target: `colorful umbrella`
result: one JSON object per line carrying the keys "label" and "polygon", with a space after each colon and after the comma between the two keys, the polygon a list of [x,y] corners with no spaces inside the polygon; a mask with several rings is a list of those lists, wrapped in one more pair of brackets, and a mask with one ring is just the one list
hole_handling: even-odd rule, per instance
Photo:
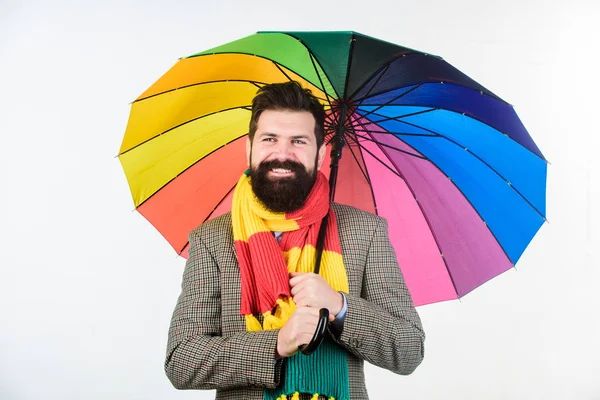
{"label": "colorful umbrella", "polygon": [[182,59],[134,101],[119,155],[137,209],[168,241],[178,253],[187,258],[187,234],[198,225],[230,210],[233,187],[246,168],[245,137],[248,133],[251,100],[263,84],[294,80],[311,89],[327,108],[326,141],[331,148],[336,169],[330,169],[328,158],[321,170],[333,180],[338,174],[333,200],[380,215],[388,220],[390,237],[407,284],[416,305],[459,298],[514,265],[545,220],[546,161],[520,121],[513,107],[438,57],[352,32],[262,32]]}

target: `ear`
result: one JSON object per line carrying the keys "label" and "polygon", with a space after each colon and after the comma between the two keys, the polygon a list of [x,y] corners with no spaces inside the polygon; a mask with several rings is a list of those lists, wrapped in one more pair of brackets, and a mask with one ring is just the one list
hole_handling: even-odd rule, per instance
{"label": "ear", "polygon": [[249,167],[250,165],[250,159],[252,144],[251,146],[251,141],[249,136],[246,136],[246,153],[247,163]]}
{"label": "ear", "polygon": [[324,142],[319,149],[318,151],[317,166],[317,170],[320,170],[321,167],[326,155],[327,147]]}

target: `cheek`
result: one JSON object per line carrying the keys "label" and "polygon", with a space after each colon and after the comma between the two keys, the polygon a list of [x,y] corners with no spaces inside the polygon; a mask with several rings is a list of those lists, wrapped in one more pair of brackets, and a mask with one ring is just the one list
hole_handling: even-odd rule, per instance
{"label": "cheek", "polygon": [[318,152],[311,152],[306,154],[305,162],[312,168],[313,168],[318,156]]}
{"label": "cheek", "polygon": [[251,152],[251,161],[252,165],[257,166],[263,161],[264,155],[264,151],[261,150],[258,146],[254,146]]}

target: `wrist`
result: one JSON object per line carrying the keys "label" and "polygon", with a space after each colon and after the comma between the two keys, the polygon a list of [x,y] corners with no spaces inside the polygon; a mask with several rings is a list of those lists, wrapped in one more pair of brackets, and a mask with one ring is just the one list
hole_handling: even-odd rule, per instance
{"label": "wrist", "polygon": [[333,310],[331,310],[334,315],[336,316],[342,311],[344,304],[344,298],[341,292],[336,292],[337,296],[336,304],[336,308]]}
{"label": "wrist", "polygon": [[277,338],[277,342],[275,352],[275,358],[276,360],[287,357],[284,349],[283,342],[284,342],[281,337],[281,330],[279,330]]}

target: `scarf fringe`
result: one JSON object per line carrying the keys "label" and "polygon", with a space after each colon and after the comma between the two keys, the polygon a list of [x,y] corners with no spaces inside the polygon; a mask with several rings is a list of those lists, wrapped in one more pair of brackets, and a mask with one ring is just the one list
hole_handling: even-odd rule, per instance
{"label": "scarf fringe", "polygon": [[290,298],[280,299],[282,298],[276,300],[275,315],[270,310],[263,314],[263,322],[262,326],[257,318],[252,314],[245,315],[246,327],[247,331],[253,331],[270,330],[281,329],[285,323],[291,316],[295,312],[296,308],[295,302]]}
{"label": "scarf fringe", "polygon": [[[295,392],[290,399],[291,400],[299,400],[299,392]],[[288,400],[288,397],[284,394],[283,394],[278,398],[275,400]],[[311,397],[311,400],[318,400],[320,394],[316,393]],[[328,400],[335,400],[335,398],[330,396]]]}
{"label": "scarf fringe", "polygon": [[249,315],[245,315],[245,319],[247,331],[258,331],[262,330],[262,327],[260,323],[256,317],[252,314],[247,314]]}

